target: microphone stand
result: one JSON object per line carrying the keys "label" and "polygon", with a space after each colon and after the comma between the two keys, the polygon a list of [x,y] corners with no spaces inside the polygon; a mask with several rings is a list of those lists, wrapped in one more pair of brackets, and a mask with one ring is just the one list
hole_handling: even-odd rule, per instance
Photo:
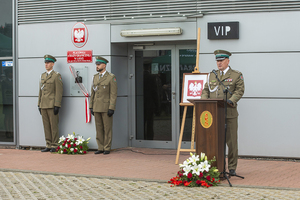
{"label": "microphone stand", "polygon": [[225,93],[225,101],[226,99],[225,106],[225,131],[224,148],[224,163],[223,172],[220,173],[223,174],[223,175],[227,180],[231,188],[232,186],[232,185],[229,180],[228,176],[229,174],[229,178],[231,176],[236,176],[240,178],[244,179],[244,177],[237,175],[231,175],[227,172],[226,171],[226,144],[227,128],[227,102],[228,96],[227,98],[228,92],[232,95],[232,92],[228,90],[228,89],[218,77],[216,72],[215,71],[214,69],[213,72],[216,76],[216,78],[220,84],[224,87],[223,93]]}

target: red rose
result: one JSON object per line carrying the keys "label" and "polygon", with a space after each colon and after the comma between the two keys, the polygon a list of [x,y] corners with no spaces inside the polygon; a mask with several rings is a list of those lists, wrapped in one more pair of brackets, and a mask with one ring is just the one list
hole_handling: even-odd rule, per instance
{"label": "red rose", "polygon": [[78,148],[82,149],[84,147],[81,146]]}
{"label": "red rose", "polygon": [[65,150],[64,148],[63,152],[67,152],[66,148]]}
{"label": "red rose", "polygon": [[74,149],[74,153],[78,152],[77,151],[77,149]]}
{"label": "red rose", "polygon": [[210,178],[212,177],[208,176],[205,178],[210,181],[212,179]]}
{"label": "red rose", "polygon": [[179,176],[180,177],[182,177],[184,175],[180,173]]}
{"label": "red rose", "polygon": [[73,146],[76,147],[76,144],[74,142]]}
{"label": "red rose", "polygon": [[202,178],[203,177],[203,173],[201,172],[200,171],[199,178]]}
{"label": "red rose", "polygon": [[216,181],[215,180],[215,178],[212,178],[212,182]]}
{"label": "red rose", "polygon": [[65,142],[61,145],[64,146],[65,146],[66,143]]}
{"label": "red rose", "polygon": [[202,183],[200,182],[202,181],[198,180],[197,179],[196,184],[200,185]]}
{"label": "red rose", "polygon": [[68,144],[68,148],[71,148],[71,144]]}
{"label": "red rose", "polygon": [[188,173],[188,176],[187,176],[189,179],[192,178],[193,174],[192,176],[192,173]]}
{"label": "red rose", "polygon": [[58,146],[57,149],[58,151],[60,148],[60,146]]}
{"label": "red rose", "polygon": [[78,138],[74,138],[74,141],[78,140],[76,139]]}
{"label": "red rose", "polygon": [[83,154],[86,154],[86,151],[83,151]]}
{"label": "red rose", "polygon": [[66,137],[65,142],[67,142],[68,138],[67,139]]}

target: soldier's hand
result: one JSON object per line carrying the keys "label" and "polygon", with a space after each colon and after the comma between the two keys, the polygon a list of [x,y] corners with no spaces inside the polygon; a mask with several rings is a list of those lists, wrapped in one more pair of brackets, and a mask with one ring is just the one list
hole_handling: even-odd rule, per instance
{"label": "soldier's hand", "polygon": [[38,107],[38,109],[40,113],[41,116],[41,108]]}
{"label": "soldier's hand", "polygon": [[90,108],[90,111],[93,116],[94,116],[94,113],[92,108]]}
{"label": "soldier's hand", "polygon": [[109,109],[107,114],[110,118],[114,113],[114,110]]}
{"label": "soldier's hand", "polygon": [[228,103],[232,105],[234,105],[232,101],[228,99],[227,102]]}
{"label": "soldier's hand", "polygon": [[55,105],[54,110],[54,115],[57,115],[59,112],[59,107],[56,107]]}

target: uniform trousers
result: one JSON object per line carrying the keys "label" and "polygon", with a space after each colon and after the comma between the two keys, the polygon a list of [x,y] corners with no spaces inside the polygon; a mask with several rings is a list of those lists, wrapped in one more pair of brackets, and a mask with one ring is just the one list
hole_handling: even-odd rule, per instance
{"label": "uniform trousers", "polygon": [[238,119],[237,117],[235,118],[227,118],[227,126],[226,141],[228,148],[228,169],[231,170],[231,169],[236,170],[238,159],[238,148],[237,137],[238,123]]}
{"label": "uniform trousers", "polygon": [[109,151],[111,150],[112,136],[112,132],[113,116],[109,117],[107,114],[107,112],[94,112],[95,121],[96,129],[96,139],[98,147],[98,150],[103,151]]}
{"label": "uniform trousers", "polygon": [[42,118],[43,122],[45,136],[46,142],[46,148],[57,148],[58,144],[59,136],[59,130],[58,126],[59,122],[59,114],[55,115],[54,114],[54,109],[52,108],[48,108],[50,109],[41,109]]}

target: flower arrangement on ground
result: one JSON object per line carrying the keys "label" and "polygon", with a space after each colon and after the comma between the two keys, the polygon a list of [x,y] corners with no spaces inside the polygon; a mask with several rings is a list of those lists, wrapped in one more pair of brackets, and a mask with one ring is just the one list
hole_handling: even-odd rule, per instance
{"label": "flower arrangement on ground", "polygon": [[59,144],[56,150],[58,153],[63,154],[86,154],[88,151],[88,145],[90,138],[86,139],[86,140],[81,136],[75,135],[75,132],[72,133],[74,134],[68,134],[68,136],[67,137],[61,136],[59,139]]}
{"label": "flower arrangement on ground", "polygon": [[219,178],[220,174],[217,168],[215,167],[211,167],[211,164],[216,161],[215,157],[211,160],[207,160],[207,155],[206,157],[204,153],[201,153],[201,156],[197,155],[190,153],[191,157],[189,158],[181,164],[180,165],[181,170],[178,171],[177,176],[171,178],[169,182],[167,183],[171,183],[171,187],[174,186],[179,186],[181,185],[189,187],[198,187],[202,186],[205,187],[216,186],[220,183],[220,179]]}

